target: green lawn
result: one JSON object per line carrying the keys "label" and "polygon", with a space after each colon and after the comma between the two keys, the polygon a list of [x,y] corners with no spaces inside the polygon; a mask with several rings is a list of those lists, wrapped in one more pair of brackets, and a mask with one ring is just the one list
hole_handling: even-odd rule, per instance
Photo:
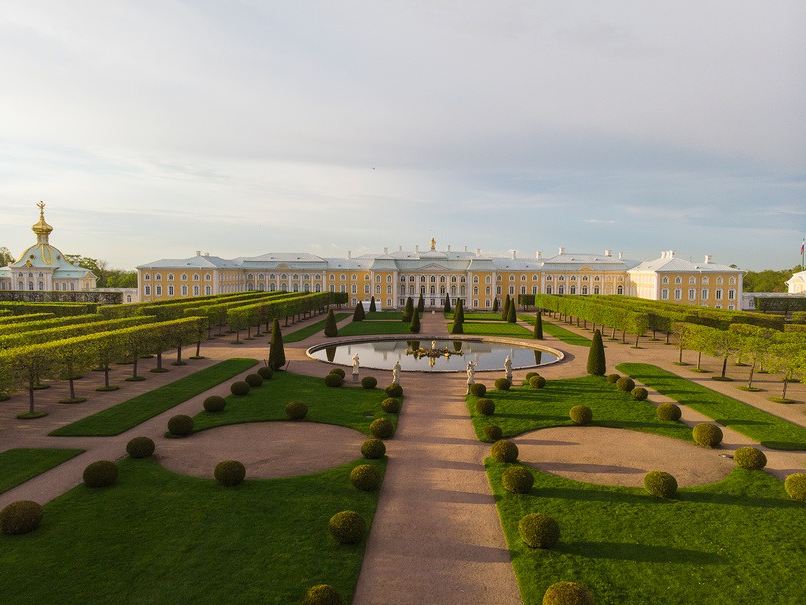
{"label": "green lawn", "polygon": [[646,401],[635,401],[628,393],[621,391],[601,377],[584,376],[573,378],[549,380],[543,389],[534,389],[530,387],[513,387],[508,391],[499,391],[492,388],[493,384],[487,384],[488,390],[486,396],[494,401],[496,407],[494,416],[482,416],[475,411],[476,396],[468,395],[467,400],[477,438],[484,440],[483,428],[489,424],[497,424],[502,430],[505,437],[512,437],[531,430],[559,426],[575,426],[569,417],[569,411],[574,405],[584,404],[593,410],[593,425],[637,430],[692,441],[691,429],[681,422],[663,421],[657,417],[655,406]]}
{"label": "green lawn", "polygon": [[358,322],[352,322],[339,329],[338,336],[374,335],[395,334],[403,334],[410,335],[409,323],[398,320],[396,321],[373,321],[365,320]]}
{"label": "green lawn", "polygon": [[52,436],[111,436],[120,434],[165,411],[231,378],[257,364],[257,360],[251,359],[233,358],[214,365],[159,388],[155,389],[51,432]]}
{"label": "green lawn", "polygon": [[[516,324],[512,324],[505,322],[479,322],[465,321],[463,324],[463,334],[468,335],[495,336],[526,338],[532,338],[532,332]],[[450,331],[452,324],[448,323],[448,330]]]}
{"label": "green lawn", "polygon": [[359,512],[370,525],[376,508],[378,492],[363,492],[352,487],[348,474],[356,464],[370,463],[383,472],[386,460],[360,460],[317,474],[270,480],[248,480],[234,488],[221,487],[211,480],[182,476],[163,469],[154,459],[126,459],[119,462],[120,478],[115,486],[93,490],[81,485],[46,505],[43,523],[35,532],[21,536],[0,535],[0,592],[3,602],[19,605],[111,603],[177,605],[253,605],[257,603],[285,605],[301,602],[308,587],[324,582],[335,586],[350,604],[360,570],[365,544],[337,545],[328,534],[328,519],[337,512],[350,509]]}
{"label": "green lawn", "polygon": [[5,492],[54,467],[84,452],[82,449],[17,448],[15,448],[0,453],[0,493]]}
{"label": "green lawn", "polygon": [[806,450],[806,429],[770,414],[730,397],[726,396],[650,364],[632,363],[624,363],[617,366],[618,370],[665,395],[711,418],[716,422],[732,429],[770,448],[786,450]]}
{"label": "green lawn", "polygon": [[[466,321],[492,321],[503,322],[505,321],[499,313],[485,312],[465,312],[464,317]],[[444,314],[445,318],[452,322],[453,318],[453,312]]]}
{"label": "green lawn", "polygon": [[[667,605],[711,605],[738,604],[792,605],[803,602],[803,578],[806,573],[803,538],[806,533],[806,504],[787,499],[781,481],[762,471],[735,470],[723,481],[711,485],[682,489],[674,500],[662,500],[646,495],[642,489],[602,486],[572,481],[529,468],[537,480],[530,494],[518,495],[504,491],[499,476],[508,465],[487,459],[487,469],[510,550],[524,605],[540,605],[547,586],[558,581],[576,581],[588,587],[599,605],[634,605],[656,603]],[[545,513],[558,520],[561,541],[552,549],[531,549],[521,542],[516,525],[524,515],[535,512]]]}
{"label": "green lawn", "polygon": [[[579,335],[553,323],[548,322],[543,318],[542,323],[544,334],[548,334],[567,344],[579,346],[583,346],[590,347],[591,340],[583,336]],[[518,316],[519,320],[530,324],[534,326],[536,319],[534,315],[530,316]]]}
{"label": "green lawn", "polygon": [[366,312],[365,317],[366,320],[391,320],[402,321],[402,312],[398,311],[377,311],[373,312]]}
{"label": "green lawn", "polygon": [[[216,426],[238,423],[277,420],[286,420],[285,405],[292,400],[303,401],[309,409],[306,421],[342,425],[369,434],[369,426],[376,417],[387,417],[396,427],[397,415],[385,414],[379,406],[387,394],[379,388],[369,390],[358,387],[327,387],[322,378],[298,375],[290,372],[276,372],[270,380],[253,389],[245,396],[228,395],[226,408],[221,412],[210,413],[203,410],[193,418],[196,431]],[[323,377],[327,371],[323,367]]]}
{"label": "green lawn", "polygon": [[[298,342],[316,334],[319,332],[324,330],[326,320],[322,320],[298,330],[283,335],[283,343],[291,343]],[[334,313],[334,316],[337,323],[342,320],[351,315],[350,313]]]}

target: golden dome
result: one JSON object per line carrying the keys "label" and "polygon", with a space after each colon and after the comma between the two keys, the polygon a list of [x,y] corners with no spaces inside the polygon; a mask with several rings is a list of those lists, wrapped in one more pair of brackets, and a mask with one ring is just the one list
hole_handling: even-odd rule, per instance
{"label": "golden dome", "polygon": [[32,226],[32,229],[37,236],[38,243],[47,243],[49,234],[53,231],[53,227],[46,222],[44,216],[44,202],[40,201],[37,205],[40,210],[40,217],[38,222]]}

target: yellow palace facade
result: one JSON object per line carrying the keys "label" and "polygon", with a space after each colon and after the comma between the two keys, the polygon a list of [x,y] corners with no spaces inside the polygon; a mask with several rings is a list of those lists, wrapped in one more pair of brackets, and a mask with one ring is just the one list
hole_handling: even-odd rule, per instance
{"label": "yellow palace facade", "polygon": [[409,297],[416,299],[422,294],[426,308],[442,307],[447,294],[453,304],[460,297],[468,310],[491,310],[497,298],[501,304],[506,296],[516,297],[521,294],[624,295],[720,308],[738,309],[741,298],[742,273],[737,269],[714,263],[707,256],[702,264],[676,258],[673,251],[667,251],[654,261],[641,262],[625,259],[621,253],[614,257],[609,249],[600,254],[568,253],[561,247],[557,255],[545,258],[539,251],[533,258],[520,258],[514,252],[508,257],[485,256],[480,249],[473,251],[438,250],[433,239],[429,250],[397,251],[343,258],[325,258],[306,253],[268,253],[260,256],[225,259],[200,253],[185,259],[161,259],[137,267],[140,301],[169,299],[247,291],[347,292],[351,305],[374,298],[379,309],[400,309]]}

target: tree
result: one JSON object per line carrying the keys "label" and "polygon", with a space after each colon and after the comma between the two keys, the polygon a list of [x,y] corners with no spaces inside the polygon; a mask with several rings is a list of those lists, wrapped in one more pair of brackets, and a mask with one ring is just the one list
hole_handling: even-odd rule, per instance
{"label": "tree", "polygon": [[802,334],[796,333],[779,333],[770,347],[771,356],[768,362],[768,370],[775,372],[783,373],[783,387],[780,399],[786,402],[787,384],[797,374],[806,372],[806,340]]}
{"label": "tree", "polygon": [[0,247],[0,267],[4,267],[9,265],[14,262],[15,259],[7,247]]}
{"label": "tree", "polygon": [[402,321],[406,322],[410,322],[412,320],[412,316],[414,312],[414,305],[412,297],[408,297],[406,301],[402,315]]}
{"label": "tree", "polygon": [[[338,336],[338,329],[334,314],[332,309],[329,309],[327,313],[325,324],[324,333],[325,337],[333,337]],[[353,321],[356,321],[354,317]]]}
{"label": "tree", "polygon": [[64,258],[73,265],[77,265],[91,271],[98,279],[97,283],[98,287],[106,287],[106,281],[108,269],[109,269],[108,262],[104,260],[98,260],[80,255],[70,254],[65,254]]}
{"label": "tree", "polygon": [[541,311],[537,311],[535,325],[533,335],[533,339],[544,339],[543,332],[542,319],[542,315]]}
{"label": "tree", "polygon": [[457,302],[454,314],[454,322],[459,322],[457,323],[463,324],[465,320],[464,313],[464,308],[463,299],[459,298]]}
{"label": "tree", "polygon": [[497,298],[496,297],[493,301],[492,312],[498,312],[499,308],[499,302]]}
{"label": "tree", "polygon": [[[363,303],[361,301],[357,302],[352,320],[354,322],[359,322],[365,319],[365,312],[363,307]],[[335,324],[335,318],[334,320],[334,326]],[[328,314],[330,317],[331,313]]]}
{"label": "tree", "polygon": [[268,365],[273,371],[280,371],[286,362],[284,351],[283,340],[280,328],[279,319],[275,318],[273,322],[268,361]]}
{"label": "tree", "polygon": [[506,317],[508,323],[513,323],[513,324],[517,322],[516,309],[516,304],[513,298],[510,302],[509,308],[507,314],[507,319]]}
{"label": "tree", "polygon": [[444,310],[445,313],[449,313],[452,311],[451,307],[451,303],[449,294],[446,293],[445,297]]}
{"label": "tree", "polygon": [[420,324],[419,312],[414,312],[411,320],[409,328],[410,332],[415,333],[419,333],[421,327]]}
{"label": "tree", "polygon": [[502,319],[507,319],[509,311],[509,306],[511,302],[511,300],[509,294],[507,294],[506,297],[503,307],[502,312]]}
{"label": "tree", "polygon": [[107,272],[106,283],[102,286],[99,282],[99,287],[120,288],[136,288],[138,284],[137,281],[137,272],[117,269],[112,269]]}
{"label": "tree", "polygon": [[604,376],[606,371],[605,352],[601,333],[599,329],[595,329],[587,362],[587,373],[596,376]]}
{"label": "tree", "polygon": [[369,308],[369,312],[375,312],[377,311],[375,298],[376,297],[372,296],[370,302]]}
{"label": "tree", "polygon": [[423,313],[425,308],[425,304],[423,296],[423,295],[422,291],[419,296],[419,297],[417,305],[417,310],[419,313]]}

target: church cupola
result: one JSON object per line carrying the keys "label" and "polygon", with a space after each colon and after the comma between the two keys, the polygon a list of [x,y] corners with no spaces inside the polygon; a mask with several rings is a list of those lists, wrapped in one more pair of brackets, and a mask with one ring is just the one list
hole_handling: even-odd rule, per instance
{"label": "church cupola", "polygon": [[48,244],[49,234],[53,231],[53,227],[46,222],[44,216],[44,210],[45,204],[41,200],[37,205],[40,210],[40,216],[39,221],[31,227],[37,237],[37,244]]}

